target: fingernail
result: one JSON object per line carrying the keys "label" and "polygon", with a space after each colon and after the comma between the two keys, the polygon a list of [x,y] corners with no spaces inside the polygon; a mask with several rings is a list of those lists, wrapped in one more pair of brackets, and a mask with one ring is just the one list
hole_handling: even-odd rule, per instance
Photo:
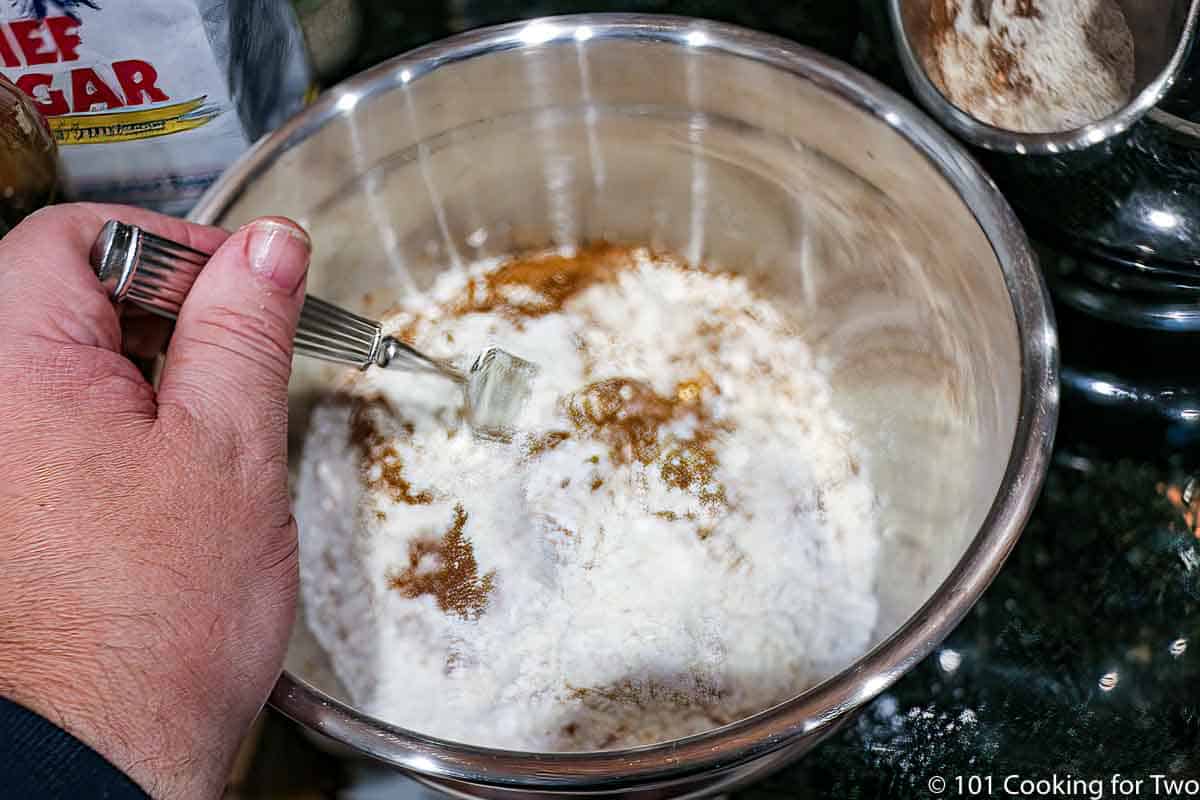
{"label": "fingernail", "polygon": [[247,247],[247,255],[252,272],[259,277],[288,292],[294,292],[300,284],[307,270],[311,247],[307,233],[295,224],[288,221],[266,218],[251,223]]}

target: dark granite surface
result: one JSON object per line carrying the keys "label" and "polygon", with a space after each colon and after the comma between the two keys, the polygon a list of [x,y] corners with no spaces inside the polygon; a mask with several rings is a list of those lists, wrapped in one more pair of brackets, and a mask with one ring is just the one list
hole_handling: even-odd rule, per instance
{"label": "dark granite surface", "polygon": [[[1198,449],[1186,438],[1175,441],[1081,407],[1065,407],[1056,459],[1032,521],[998,578],[968,617],[937,651],[874,702],[864,713],[795,766],[739,794],[743,797],[800,796],[836,798],[961,796],[1028,797],[1190,796],[1153,781],[1152,774],[1200,778],[1200,483],[1189,485]],[[640,10],[704,16],[769,30],[853,61],[894,85],[901,80],[891,61],[876,4],[824,0],[731,3],[718,0],[624,3],[491,0],[463,0],[443,5],[361,0],[370,33],[346,73],[431,39],[473,26],[540,14],[585,10]],[[1199,373],[1195,348],[1173,349],[1160,340],[1129,338],[1125,347],[1097,347],[1093,332],[1063,308],[1071,333],[1063,338],[1067,360],[1121,372],[1156,364],[1157,373],[1194,389]],[[333,790],[341,775],[328,757],[312,754],[303,783],[315,794]],[[267,749],[304,746],[274,721]],[[1119,246],[1126,235],[1111,219],[1092,219],[1080,210],[1080,226],[1105,226]],[[251,778],[244,788],[250,797],[266,789],[263,777]],[[1197,184],[1187,175],[1176,189],[1200,198]],[[1198,251],[1182,241],[1178,262],[1188,262]],[[1135,163],[1122,181],[1140,181]],[[1112,782],[1114,773],[1143,784]],[[1021,784],[1058,777],[1060,784]],[[1067,777],[1093,783],[1061,783]]]}
{"label": "dark granite surface", "polygon": [[1079,462],[1054,467],[1032,522],[995,583],[940,649],[883,695],[845,731],[794,767],[744,793],[748,796],[800,793],[824,797],[930,797],[930,781],[937,775],[949,781],[946,795],[959,796],[957,776],[994,776],[993,796],[1006,796],[1000,782],[1007,774],[1043,779],[1054,775],[1109,779],[1112,774],[1146,778],[1152,773],[1200,776],[1200,708],[1196,691],[1200,675],[1196,638],[1200,631],[1200,554],[1195,535],[1158,491],[1164,471],[1138,463],[1096,463],[1081,471]]}

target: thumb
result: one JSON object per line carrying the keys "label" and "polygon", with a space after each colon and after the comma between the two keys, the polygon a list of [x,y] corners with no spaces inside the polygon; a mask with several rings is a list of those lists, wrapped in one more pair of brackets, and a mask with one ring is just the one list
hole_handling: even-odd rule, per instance
{"label": "thumb", "polygon": [[270,217],[252,221],[224,241],[201,271],[181,308],[161,376],[158,395],[160,419],[172,410],[184,411],[187,418],[245,445],[260,441],[270,448],[286,438],[286,388],[290,376],[294,334],[304,297],[304,287],[311,246],[306,232],[295,223],[284,218]]}

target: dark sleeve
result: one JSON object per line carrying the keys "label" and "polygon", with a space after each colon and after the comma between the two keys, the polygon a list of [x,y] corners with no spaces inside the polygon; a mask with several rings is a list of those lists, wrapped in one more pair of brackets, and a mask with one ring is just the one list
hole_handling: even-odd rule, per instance
{"label": "dark sleeve", "polygon": [[27,800],[90,800],[97,797],[106,800],[148,800],[147,796],[135,783],[87,745],[37,714],[0,696],[0,796]]}

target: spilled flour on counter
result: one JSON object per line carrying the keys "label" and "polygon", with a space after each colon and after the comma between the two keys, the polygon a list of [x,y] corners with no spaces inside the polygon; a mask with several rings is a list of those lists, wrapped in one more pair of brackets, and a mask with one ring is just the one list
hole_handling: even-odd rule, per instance
{"label": "spilled flour on counter", "polygon": [[376,371],[354,375],[339,397],[317,406],[303,452],[297,492],[303,596],[308,622],[355,703],[373,715],[423,733],[482,746],[534,750],[582,750],[634,746],[696,733],[768,708],[829,676],[866,652],[877,613],[874,588],[880,537],[873,492],[851,430],[835,411],[826,377],[794,327],[742,277],[694,269],[642,250],[595,246],[570,257],[544,255],[447,272],[427,295],[406,299],[384,326],[433,356],[469,358],[492,343],[539,364],[540,371],[512,442],[479,441],[464,424],[455,387],[434,377]]}
{"label": "spilled flour on counter", "polygon": [[926,65],[932,79],[950,102],[983,122],[1011,131],[1048,133],[1072,130],[1099,120],[1121,109],[1131,98],[1135,64],[1134,41],[1128,24],[1116,0],[934,0],[930,3],[931,55]]}

